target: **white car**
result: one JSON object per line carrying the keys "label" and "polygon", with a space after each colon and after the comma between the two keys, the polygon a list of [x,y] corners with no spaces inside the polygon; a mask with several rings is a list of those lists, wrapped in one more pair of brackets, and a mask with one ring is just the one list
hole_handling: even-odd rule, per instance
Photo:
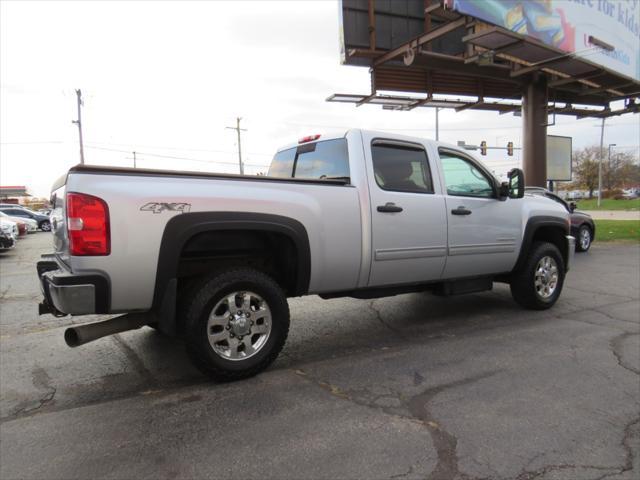
{"label": "white car", "polygon": [[0,211],[0,218],[14,222],[14,223],[21,222],[25,224],[27,228],[27,233],[35,233],[38,229],[38,222],[29,218],[12,216]]}
{"label": "white car", "polygon": [[20,217],[20,220],[27,224],[27,230],[28,234],[37,232],[38,228],[38,222],[32,219]]}
{"label": "white car", "polygon": [[20,222],[24,223],[27,227],[27,233],[33,233],[38,231],[38,222],[37,222],[31,218],[23,217],[18,217],[14,215],[10,215],[7,213],[0,211],[0,217],[4,218],[13,222]]}
{"label": "white car", "polygon": [[3,233],[8,234],[15,240],[17,240],[19,233],[17,223],[12,221],[7,218],[0,216],[0,229]]}

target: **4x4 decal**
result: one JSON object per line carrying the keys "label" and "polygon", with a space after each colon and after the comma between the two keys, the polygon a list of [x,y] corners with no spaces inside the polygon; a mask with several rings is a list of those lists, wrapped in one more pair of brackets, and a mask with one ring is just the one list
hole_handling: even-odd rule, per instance
{"label": "4x4 decal", "polygon": [[139,211],[150,211],[154,213],[154,214],[158,214],[166,210],[171,211],[177,211],[181,213],[189,212],[192,204],[186,203],[176,203],[154,202],[149,202],[141,207]]}

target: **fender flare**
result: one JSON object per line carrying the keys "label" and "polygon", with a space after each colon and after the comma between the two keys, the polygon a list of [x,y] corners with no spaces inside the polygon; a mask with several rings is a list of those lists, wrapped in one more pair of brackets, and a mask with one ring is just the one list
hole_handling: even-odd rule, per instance
{"label": "fender flare", "polygon": [[[543,227],[552,227],[561,229],[564,233],[564,235],[569,235],[569,226],[566,221],[558,217],[548,216],[535,216],[529,218],[525,227],[520,252],[517,260],[512,272],[515,272],[523,266],[530,251],[536,231]],[[566,246],[560,250],[566,263],[569,254],[566,250]]]}
{"label": "fender flare", "polygon": [[175,333],[175,311],[177,295],[177,272],[181,253],[185,245],[193,236],[203,232],[229,230],[245,230],[274,232],[284,234],[292,240],[297,252],[297,263],[294,296],[300,296],[308,293],[311,269],[311,258],[308,234],[303,224],[296,220],[288,217],[270,214],[247,212],[193,212],[176,215],[167,222],[162,237],[158,258],[152,308],[158,318],[160,329],[167,333]]}

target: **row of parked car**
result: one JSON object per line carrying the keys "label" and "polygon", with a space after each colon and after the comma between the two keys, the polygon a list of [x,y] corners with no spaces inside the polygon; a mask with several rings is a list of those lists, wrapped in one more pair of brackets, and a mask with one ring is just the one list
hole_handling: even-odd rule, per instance
{"label": "row of parked car", "polygon": [[39,230],[44,231],[51,231],[51,224],[49,216],[46,212],[35,212],[19,205],[9,204],[0,204],[0,251],[4,251],[15,247],[18,239],[24,237],[28,234],[33,233]]}

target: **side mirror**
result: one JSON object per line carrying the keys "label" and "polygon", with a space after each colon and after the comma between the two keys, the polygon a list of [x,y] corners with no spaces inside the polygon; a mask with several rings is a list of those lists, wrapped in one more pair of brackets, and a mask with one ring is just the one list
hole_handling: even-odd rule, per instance
{"label": "side mirror", "polygon": [[525,189],[524,174],[522,170],[517,168],[515,168],[508,172],[508,194],[509,198],[523,198]]}
{"label": "side mirror", "polygon": [[570,211],[573,213],[576,209],[577,208],[577,204],[574,202],[570,202],[569,205]]}

